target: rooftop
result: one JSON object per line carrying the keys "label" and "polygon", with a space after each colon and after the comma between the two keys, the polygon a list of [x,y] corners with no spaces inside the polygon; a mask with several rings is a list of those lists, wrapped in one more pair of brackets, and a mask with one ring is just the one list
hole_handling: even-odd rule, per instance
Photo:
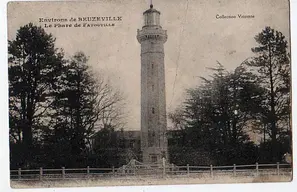
{"label": "rooftop", "polygon": [[151,13],[156,12],[159,14],[161,14],[158,10],[154,9],[152,3],[150,6],[150,9],[146,10],[143,14]]}

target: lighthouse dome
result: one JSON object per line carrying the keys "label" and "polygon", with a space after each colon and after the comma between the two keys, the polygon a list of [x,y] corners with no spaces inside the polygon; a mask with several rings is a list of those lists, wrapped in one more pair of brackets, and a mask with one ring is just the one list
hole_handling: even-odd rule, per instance
{"label": "lighthouse dome", "polygon": [[160,26],[160,14],[161,14],[158,10],[154,9],[152,3],[150,6],[150,9],[147,10],[143,13],[144,17],[144,26]]}

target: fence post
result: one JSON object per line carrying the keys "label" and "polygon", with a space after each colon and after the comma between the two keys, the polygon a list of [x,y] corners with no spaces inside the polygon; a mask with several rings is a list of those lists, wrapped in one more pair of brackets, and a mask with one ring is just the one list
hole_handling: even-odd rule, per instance
{"label": "fence post", "polygon": [[210,173],[212,179],[213,177],[213,167],[214,166],[210,165]]}
{"label": "fence post", "polygon": [[115,169],[113,165],[112,167],[112,171],[113,177],[115,174]]}
{"label": "fence post", "polygon": [[39,175],[39,179],[42,180],[43,174],[43,169],[44,168],[40,167]]}
{"label": "fence post", "polygon": [[62,178],[65,179],[65,167],[62,167]]}
{"label": "fence post", "polygon": [[258,177],[259,173],[259,166],[257,162],[256,164],[256,174]]}
{"label": "fence post", "polygon": [[166,167],[164,163],[163,165],[163,177],[165,177],[166,173]]}
{"label": "fence post", "polygon": [[18,178],[20,181],[21,177],[21,168],[18,168]]}
{"label": "fence post", "polygon": [[280,171],[279,162],[277,162],[277,175],[279,176],[280,175]]}
{"label": "fence post", "polygon": [[87,177],[89,177],[90,171],[90,167],[88,165],[87,167]]}
{"label": "fence post", "polygon": [[126,169],[125,171],[126,166],[124,164],[123,167],[123,172],[122,172],[125,176],[126,174]]}
{"label": "fence post", "polygon": [[189,165],[189,164],[187,164],[187,172],[188,178],[190,174]]}
{"label": "fence post", "polygon": [[236,176],[236,164],[234,164],[233,167],[233,176]]}
{"label": "fence post", "polygon": [[166,164],[164,156],[162,159],[163,171],[163,177],[165,177],[166,173]]}

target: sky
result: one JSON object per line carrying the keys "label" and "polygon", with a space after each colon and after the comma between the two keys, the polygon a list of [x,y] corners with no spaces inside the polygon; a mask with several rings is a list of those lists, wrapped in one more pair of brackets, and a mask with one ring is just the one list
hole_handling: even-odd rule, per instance
{"label": "sky", "polygon": [[[184,98],[186,89],[196,87],[201,83],[199,76],[208,77],[211,72],[206,68],[216,66],[217,60],[231,71],[247,58],[252,56],[251,48],[257,45],[253,37],[262,31],[265,26],[269,26],[283,33],[289,42],[289,5],[287,0],[198,0],[153,0],[154,8],[161,12],[161,24],[163,29],[167,30],[168,38],[164,45],[165,53],[165,64],[167,112],[171,112],[180,105]],[[97,71],[102,73],[109,78],[113,86],[122,91],[126,98],[127,123],[125,129],[134,130],[140,130],[140,45],[136,39],[137,29],[141,29],[143,22],[142,13],[149,8],[149,0],[105,0],[107,1],[63,2],[16,2],[8,4],[8,39],[14,39],[18,28],[30,22],[43,27],[44,23],[39,23],[39,18],[58,18],[105,16],[122,16],[122,21],[116,22],[115,27],[73,28],[45,28],[46,32],[51,33],[56,37],[56,46],[63,49],[68,57],[78,51],[82,51],[90,57],[89,64]],[[216,15],[237,15],[240,14],[254,15],[254,18],[246,19],[217,19]]]}

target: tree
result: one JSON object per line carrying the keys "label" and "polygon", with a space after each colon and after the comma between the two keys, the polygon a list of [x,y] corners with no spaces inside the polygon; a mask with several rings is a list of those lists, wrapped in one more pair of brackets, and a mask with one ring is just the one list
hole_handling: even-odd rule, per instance
{"label": "tree", "polygon": [[173,139],[169,139],[168,142],[169,145],[184,145],[186,142],[186,133],[185,128],[186,130],[187,123],[184,111],[181,106],[180,108],[178,108],[174,111],[169,113],[168,116],[169,120],[172,122],[173,126],[173,131],[171,132],[172,136]]}
{"label": "tree", "polygon": [[[82,52],[77,52],[67,63],[62,69],[63,73],[59,81],[59,85],[54,93],[55,99],[52,106],[51,121],[51,125],[44,134],[46,146],[46,151],[52,151],[51,157],[54,159],[54,163],[49,166],[60,166],[62,165],[70,167],[86,166],[87,161],[92,145],[93,135],[98,131],[96,125],[103,121],[105,127],[111,125],[117,113],[116,112],[121,110],[116,108],[116,104],[122,100],[121,99],[119,92],[113,90],[111,86],[107,83],[105,81],[103,77],[96,77],[95,74],[89,66],[87,56]],[[108,113],[110,115],[106,117]]]}
{"label": "tree", "polygon": [[93,139],[94,139],[92,147],[93,152],[89,160],[90,164],[94,166],[106,167],[117,166],[121,166],[122,160],[121,155],[125,149],[126,148],[121,148],[120,143],[120,139],[117,134],[113,127],[105,126],[105,127],[101,129],[95,133]]}
{"label": "tree", "polygon": [[290,104],[290,74],[290,68],[289,55],[287,51],[288,46],[284,35],[280,32],[273,29],[267,26],[262,32],[255,36],[255,39],[258,44],[257,47],[252,48],[252,51],[256,56],[246,64],[252,68],[257,69],[257,74],[261,80],[262,87],[266,89],[266,94],[265,105],[263,105],[262,115],[267,123],[268,130],[267,131],[271,138],[272,144],[271,153],[272,151],[272,160],[276,161],[281,157],[277,143],[278,136],[283,129],[287,125],[289,128]]}
{"label": "tree", "polygon": [[[248,151],[251,155],[250,162],[256,154],[254,150],[255,147],[250,140],[247,131],[249,124],[257,119],[259,111],[258,107],[262,101],[262,90],[255,79],[255,77],[242,66],[237,67],[234,72],[227,72],[219,62],[218,67],[210,69],[214,71],[211,79],[202,78],[205,83],[195,88],[189,89],[187,92],[188,96],[183,105],[182,109],[178,109],[177,113],[171,118],[177,126],[183,125],[185,131],[187,143],[181,145],[201,150],[207,151],[212,154],[212,159],[216,159],[218,164],[228,163],[232,162],[236,163],[248,159],[240,151]],[[181,110],[183,111],[181,115]]]}
{"label": "tree", "polygon": [[21,151],[17,152],[23,154],[18,165],[30,164],[33,157],[33,149],[34,139],[38,139],[39,130],[45,122],[42,119],[48,110],[52,103],[51,96],[51,91],[54,90],[57,85],[57,80],[60,74],[61,68],[63,64],[63,53],[55,48],[55,39],[51,34],[47,34],[41,27],[34,26],[31,22],[27,25],[23,26],[17,31],[15,40],[8,41],[9,79],[9,107],[10,129],[10,134],[12,141],[22,145],[23,147]]}
{"label": "tree", "polygon": [[[87,142],[94,131],[94,125],[98,118],[97,99],[98,98],[97,85],[95,80],[87,64],[87,57],[81,52],[77,52],[62,68],[63,73],[60,78],[58,86],[53,94],[55,98],[52,107],[52,113],[50,114],[51,120],[50,125],[45,133],[45,139],[46,145],[49,149],[53,149],[55,152],[59,151],[58,157],[54,156],[53,159],[57,162],[53,163],[57,166],[62,165],[74,166],[79,164],[80,157],[85,157],[87,153]],[[60,151],[62,145],[69,149],[68,150]],[[59,157],[61,154],[65,154],[63,158]]]}
{"label": "tree", "polygon": [[127,113],[124,109],[125,109],[126,103],[125,104],[125,99],[122,92],[118,90],[111,86],[110,82],[105,80],[103,75],[99,76],[96,79],[98,94],[98,101],[97,105],[98,113],[98,119],[96,123],[96,129],[97,131],[104,128],[110,128],[116,130],[122,129],[125,125],[125,120]]}

